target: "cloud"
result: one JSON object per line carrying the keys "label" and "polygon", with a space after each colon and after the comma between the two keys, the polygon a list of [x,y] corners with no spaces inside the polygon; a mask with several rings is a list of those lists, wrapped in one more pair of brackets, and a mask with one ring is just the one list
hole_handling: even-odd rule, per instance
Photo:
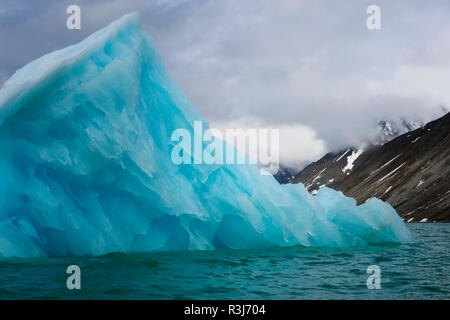
{"label": "cloud", "polygon": [[[326,150],[324,141],[318,139],[315,131],[311,128],[301,125],[285,125],[271,126],[254,119],[247,118],[238,120],[214,122],[210,124],[212,129],[216,129],[221,133],[220,138],[224,138],[228,143],[236,146],[240,152],[248,154],[257,162],[261,159],[260,155],[270,155],[272,150],[278,150],[278,161],[285,167],[295,170],[303,167],[309,163],[317,160],[323,155]],[[247,144],[241,147],[235,140],[227,139],[227,130],[234,130],[241,139],[245,139],[247,133],[251,130],[258,132],[259,129],[266,130],[268,139],[264,140],[262,136],[258,136],[256,145],[252,146],[250,142],[246,141]],[[271,130],[278,130],[278,135],[279,139],[274,141],[270,140]]]}
{"label": "cloud", "polygon": [[[76,42],[127,12],[140,11],[143,28],[152,35],[173,77],[201,113],[214,124],[252,119],[265,126],[282,128],[288,135],[282,139],[291,153],[283,156],[289,163],[302,163],[322,152],[360,143],[370,137],[375,129],[375,120],[402,117],[427,121],[443,113],[439,105],[450,106],[450,95],[447,86],[450,81],[450,21],[448,17],[448,0],[423,1],[419,0],[402,1],[380,0],[376,4],[381,7],[382,30],[372,31],[366,28],[366,8],[372,3],[368,1],[308,1],[230,0],[204,1],[200,0],[112,1],[95,0],[20,2],[5,0],[0,5],[0,41],[5,44],[0,53],[0,84],[19,67],[43,54]],[[70,31],[65,28],[65,8],[71,4],[78,4],[82,10],[82,30]]]}

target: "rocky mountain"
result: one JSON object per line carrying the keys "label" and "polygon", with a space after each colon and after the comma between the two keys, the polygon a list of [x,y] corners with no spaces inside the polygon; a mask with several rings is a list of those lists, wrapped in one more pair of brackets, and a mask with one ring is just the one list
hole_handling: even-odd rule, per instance
{"label": "rocky mountain", "polygon": [[310,164],[292,178],[290,183],[297,183],[302,182],[308,190],[313,193],[322,186],[325,186],[330,184],[337,180],[341,179],[345,176],[350,174],[352,164],[352,160],[356,160],[356,156],[360,154],[355,148],[349,146],[349,148],[335,152],[329,152],[319,160]]}
{"label": "rocky mountain", "polygon": [[281,184],[283,184],[292,183],[295,178],[295,176],[296,172],[292,169],[286,167],[280,166],[279,170],[274,174],[275,179]]}
{"label": "rocky mountain", "polygon": [[[280,184],[303,182],[309,191],[313,192],[323,185],[328,185],[338,178],[349,174],[353,167],[353,162],[369,147],[354,147],[350,146],[341,150],[328,153],[319,160],[312,163],[299,172],[291,168],[281,167],[279,171],[274,176]],[[377,120],[377,134],[369,141],[365,145],[374,146],[382,145],[385,143],[402,134],[418,128],[423,125],[419,120],[409,121],[402,119],[397,120]]]}
{"label": "rocky mountain", "polygon": [[396,121],[388,120],[377,120],[377,126],[378,130],[377,134],[370,142],[375,145],[381,145],[387,142],[400,135],[416,129],[423,126],[424,123],[418,120],[408,121],[402,118]]}
{"label": "rocky mountain", "polygon": [[378,197],[390,203],[405,221],[410,222],[450,221],[450,112],[446,115],[419,128],[403,134],[388,142],[381,145],[372,144],[363,151],[350,148],[342,151],[329,153],[318,161],[309,165],[295,176],[293,183],[303,183],[313,193],[321,186],[326,185],[343,192],[347,195],[356,198],[359,204],[371,197]]}

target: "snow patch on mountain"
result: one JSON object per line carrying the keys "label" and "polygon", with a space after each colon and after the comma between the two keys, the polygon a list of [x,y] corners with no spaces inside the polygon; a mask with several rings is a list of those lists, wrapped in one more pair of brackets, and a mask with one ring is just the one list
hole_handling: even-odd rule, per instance
{"label": "snow patch on mountain", "polygon": [[355,151],[349,156],[347,158],[347,165],[341,171],[345,173],[348,170],[352,170],[354,165],[355,160],[363,153],[363,149],[361,147],[360,149],[355,152]]}

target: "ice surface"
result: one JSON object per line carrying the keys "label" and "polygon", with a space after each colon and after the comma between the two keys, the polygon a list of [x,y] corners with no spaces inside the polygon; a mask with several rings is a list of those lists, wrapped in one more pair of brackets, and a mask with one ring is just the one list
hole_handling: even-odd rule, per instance
{"label": "ice surface", "polygon": [[213,249],[221,247],[240,248],[299,245],[310,246],[350,246],[386,242],[412,242],[410,234],[394,210],[387,203],[374,199],[358,207],[354,200],[328,188],[321,188],[316,196],[311,196],[302,185],[279,185],[273,177],[260,175],[257,165],[175,165],[170,158],[172,148],[171,133],[179,127],[193,132],[193,122],[200,119],[207,128],[207,123],[167,74],[149,36],[141,30],[138,13],[125,16],[76,45],[46,55],[17,71],[0,92],[0,256],[78,255],[136,251]]}

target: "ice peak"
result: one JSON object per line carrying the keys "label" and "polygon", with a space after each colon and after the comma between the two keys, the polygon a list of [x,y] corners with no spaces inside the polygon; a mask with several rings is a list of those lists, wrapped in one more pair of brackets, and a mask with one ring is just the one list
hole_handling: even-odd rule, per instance
{"label": "ice peak", "polygon": [[19,109],[11,107],[20,105],[20,100],[25,100],[25,93],[34,93],[45,79],[50,79],[57,73],[64,72],[64,68],[75,63],[79,60],[105,45],[108,41],[113,40],[118,34],[128,35],[133,33],[133,31],[140,31],[140,17],[139,12],[131,12],[112,22],[107,26],[97,31],[78,43],[47,54],[27,64],[23,67],[15,72],[12,77],[8,80],[0,90],[0,126],[3,124],[4,120]]}

